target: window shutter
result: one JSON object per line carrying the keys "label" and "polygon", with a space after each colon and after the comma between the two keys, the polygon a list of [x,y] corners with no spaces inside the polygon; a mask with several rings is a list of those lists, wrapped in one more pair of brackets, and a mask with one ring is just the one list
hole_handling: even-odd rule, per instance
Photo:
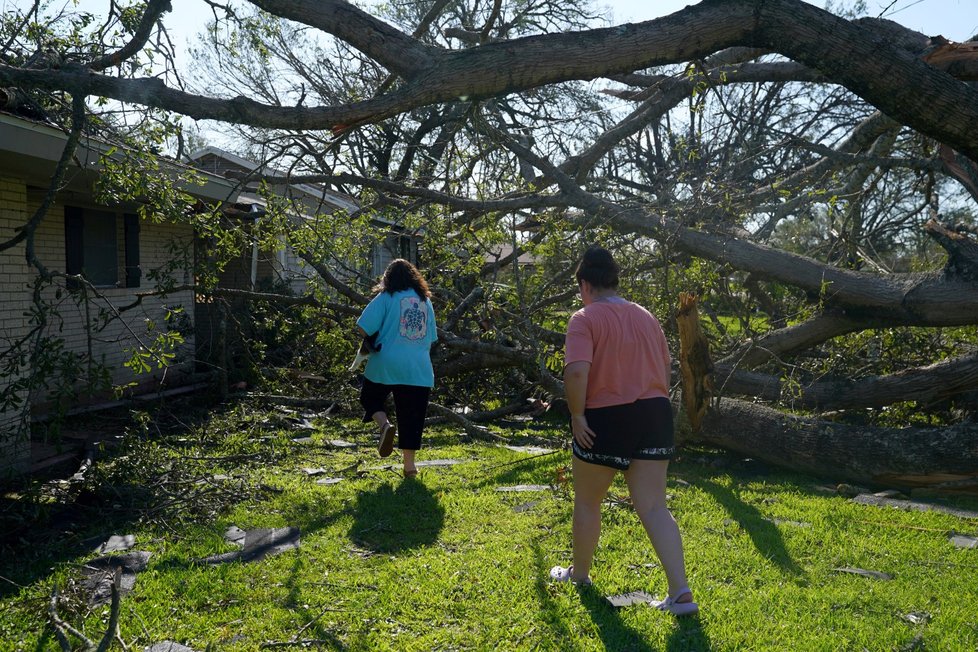
{"label": "window shutter", "polygon": [[140,223],[138,214],[124,214],[125,265],[125,287],[130,288],[135,288],[140,286],[141,276],[139,242]]}
{"label": "window shutter", "polygon": [[[81,208],[70,206],[64,206],[65,258],[65,270],[68,275],[77,275],[82,272],[83,264],[83,239],[84,223],[83,212]],[[81,286],[80,282],[74,279],[69,279],[66,286],[70,289],[79,289]]]}

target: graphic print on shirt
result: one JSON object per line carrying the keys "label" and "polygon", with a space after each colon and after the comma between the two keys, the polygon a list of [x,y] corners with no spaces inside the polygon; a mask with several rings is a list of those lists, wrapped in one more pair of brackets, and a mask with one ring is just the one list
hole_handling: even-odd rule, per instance
{"label": "graphic print on shirt", "polygon": [[400,327],[399,334],[409,340],[418,340],[425,337],[427,329],[427,316],[420,298],[416,296],[401,298],[400,305]]}

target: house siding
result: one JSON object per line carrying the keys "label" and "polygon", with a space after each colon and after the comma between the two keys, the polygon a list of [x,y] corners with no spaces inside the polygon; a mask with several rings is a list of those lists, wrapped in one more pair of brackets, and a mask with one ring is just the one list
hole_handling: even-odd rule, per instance
{"label": "house siding", "polygon": [[[113,385],[137,383],[138,387],[148,389],[158,385],[165,376],[168,383],[178,380],[184,373],[192,370],[194,339],[192,327],[183,333],[185,339],[172,366],[163,371],[154,364],[151,373],[138,375],[123,365],[140,341],[152,342],[157,332],[166,329],[165,308],[182,307],[187,319],[193,320],[194,297],[191,291],[177,292],[164,298],[148,296],[139,307],[124,313],[123,318],[94,333],[99,309],[93,304],[86,313],[85,303],[76,300],[77,294],[63,291],[63,284],[57,283],[62,290],[58,299],[54,286],[45,291],[45,300],[56,301],[61,318],[50,322],[47,334],[63,338],[66,349],[89,359],[103,363],[109,368]],[[123,306],[134,301],[137,293],[152,290],[149,272],[171,264],[170,244],[176,242],[192,247],[193,233],[191,226],[141,220],[139,237],[141,288],[114,287],[97,289],[103,298],[97,305]],[[31,285],[35,275],[25,260],[23,243],[0,253],[0,285],[3,297],[0,308],[0,346],[24,336],[31,326],[25,314],[31,307]],[[22,411],[0,413],[0,478],[22,472],[29,461],[29,443],[26,438]],[[0,176],[0,233],[5,238],[15,233],[14,229],[24,224],[37,205],[24,180]],[[51,270],[65,270],[64,205],[54,204],[36,231],[35,246],[38,258]],[[31,397],[35,412],[44,412],[48,406],[45,394]],[[191,283],[190,268],[176,269],[176,284]],[[117,242],[124,243],[123,211],[118,210]],[[118,247],[120,282],[124,281],[124,247]],[[13,383],[17,379],[3,376],[0,383]]]}
{"label": "house siding", "polygon": [[[30,306],[30,295],[28,285],[30,278],[24,256],[24,246],[20,245],[0,252],[0,284],[3,299],[0,303],[0,346],[4,351],[16,340],[27,332],[27,319],[24,314]],[[0,409],[0,481],[24,472],[29,464],[30,450],[24,411],[19,409]],[[0,236],[4,240],[14,235],[14,228],[24,224],[27,219],[27,199],[26,184],[13,179],[0,177]],[[21,375],[14,376],[4,371],[0,378],[0,386],[5,388],[21,379]],[[19,392],[20,401],[26,399],[24,392]]]}

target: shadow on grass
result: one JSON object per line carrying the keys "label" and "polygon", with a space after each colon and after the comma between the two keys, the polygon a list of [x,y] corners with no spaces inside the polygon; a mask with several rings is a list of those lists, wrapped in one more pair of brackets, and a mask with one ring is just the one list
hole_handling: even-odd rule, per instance
{"label": "shadow on grass", "polygon": [[696,482],[696,486],[711,495],[727,512],[732,519],[747,533],[758,552],[785,572],[794,575],[804,575],[804,571],[791,556],[785,546],[781,533],[773,522],[767,520],[757,508],[745,502],[733,491],[717,483],[701,477]]}
{"label": "shadow on grass", "polygon": [[416,479],[407,479],[394,486],[385,483],[372,491],[359,494],[353,513],[354,520],[349,532],[349,538],[356,544],[374,552],[392,553],[401,552],[432,544],[436,541],[444,525],[444,509],[429,488],[422,482]]}
{"label": "shadow on grass", "polygon": [[[285,583],[289,590],[286,600],[286,605],[302,620],[303,624],[292,636],[297,640],[307,640],[328,641],[329,649],[344,650],[348,649],[347,645],[334,633],[325,627],[319,620],[329,611],[334,610],[334,603],[330,601],[323,605],[313,606],[305,604],[306,598],[301,594],[304,584],[301,579],[305,558],[301,556],[294,561],[288,577]],[[282,648],[289,647],[283,644]],[[294,647],[300,647],[297,643]]]}
{"label": "shadow on grass", "polygon": [[[582,606],[587,610],[595,626],[603,648],[609,650],[635,652],[654,652],[658,649],[651,645],[646,635],[623,621],[619,610],[615,608],[592,586],[576,588]],[[572,628],[565,618],[561,617],[559,604],[552,596],[548,579],[549,571],[539,546],[534,544],[536,574],[535,588],[541,607],[541,618],[553,631],[553,640],[561,641],[563,650],[575,649],[580,646],[570,643],[581,628]],[[713,648],[702,627],[699,615],[677,619],[677,628],[669,637],[666,650],[675,652],[707,652]],[[644,605],[631,608],[651,608]],[[662,618],[673,618],[666,614],[662,614]]]}

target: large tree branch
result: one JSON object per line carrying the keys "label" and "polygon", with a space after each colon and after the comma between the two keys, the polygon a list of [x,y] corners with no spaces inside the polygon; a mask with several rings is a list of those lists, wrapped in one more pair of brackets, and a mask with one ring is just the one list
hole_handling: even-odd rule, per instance
{"label": "large tree branch", "polygon": [[341,106],[312,108],[268,106],[245,98],[213,99],[177,91],[154,79],[125,80],[98,75],[81,68],[30,70],[0,65],[0,84],[55,89],[140,103],[181,113],[192,117],[275,128],[306,129],[342,129],[357,124],[377,121],[420,106],[465,98],[480,99],[570,80],[587,80],[655,66],[694,60],[735,45],[768,48],[819,71],[827,80],[842,85],[896,119],[978,160],[978,91],[878,37],[877,33],[798,0],[716,0],[699,4],[654,21],[586,31],[536,36],[485,45],[458,52],[432,50],[340,0],[314,6],[307,0],[298,4],[277,0],[256,0],[260,7],[316,25],[361,48],[412,79],[404,87],[386,96]]}
{"label": "large tree branch", "polygon": [[978,354],[971,354],[924,367],[906,369],[893,374],[855,379],[822,380],[793,390],[787,387],[782,378],[773,375],[745,372],[734,372],[728,365],[716,365],[715,384],[724,386],[724,393],[754,397],[770,401],[783,401],[796,408],[830,410],[878,407],[909,401],[925,404],[978,388]]}

